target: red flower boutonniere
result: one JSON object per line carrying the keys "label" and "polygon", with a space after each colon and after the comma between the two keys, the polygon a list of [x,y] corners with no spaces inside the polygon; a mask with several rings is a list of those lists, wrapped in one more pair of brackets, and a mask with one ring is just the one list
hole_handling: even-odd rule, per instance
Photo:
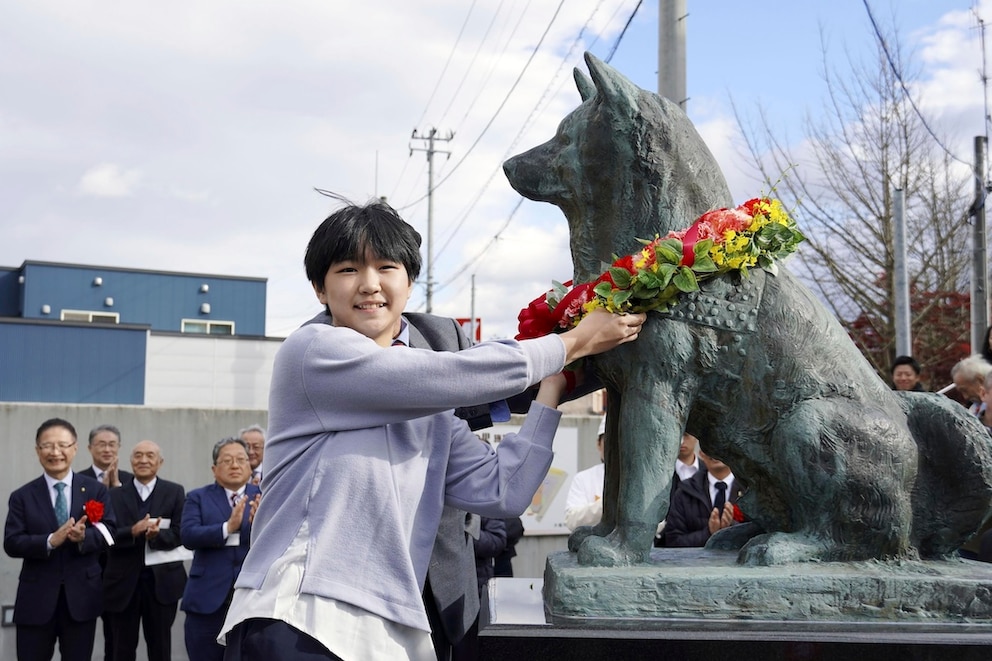
{"label": "red flower boutonniere", "polygon": [[88,521],[92,524],[99,523],[102,519],[104,512],[104,507],[103,503],[91,499],[84,504],[84,511]]}
{"label": "red flower boutonniere", "polygon": [[733,518],[736,523],[741,523],[745,521],[745,515],[736,503],[732,504],[733,510]]}

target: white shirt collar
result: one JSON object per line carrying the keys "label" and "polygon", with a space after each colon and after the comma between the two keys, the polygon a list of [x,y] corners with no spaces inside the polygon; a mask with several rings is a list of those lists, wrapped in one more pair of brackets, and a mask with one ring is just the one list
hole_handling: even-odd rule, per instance
{"label": "white shirt collar", "polygon": [[237,495],[239,499],[245,494],[246,486],[248,485],[243,485],[240,489],[236,491],[232,491],[226,488],[224,488],[228,502],[230,503],[232,499],[232,496]]}
{"label": "white shirt collar", "polygon": [[135,479],[133,483],[143,502],[150,496],[157,482],[157,477],[153,477],[146,485]]}
{"label": "white shirt collar", "polygon": [[707,473],[711,501],[715,498],[717,491],[715,486],[717,482],[724,482],[727,486],[726,496],[727,502],[731,501],[730,495],[730,490],[733,486],[734,480],[734,476],[732,472],[723,478],[719,479],[715,477],[711,474]]}
{"label": "white shirt collar", "polygon": [[60,482],[66,484],[67,487],[71,489],[73,473],[71,469],[64,479],[58,480],[52,477],[48,473],[44,473],[44,477],[46,481],[49,490],[51,491],[55,489],[55,484]]}
{"label": "white shirt collar", "polygon": [[692,464],[686,464],[677,458],[675,468],[680,480],[686,480],[690,478],[698,471],[699,465],[699,461],[696,457]]}

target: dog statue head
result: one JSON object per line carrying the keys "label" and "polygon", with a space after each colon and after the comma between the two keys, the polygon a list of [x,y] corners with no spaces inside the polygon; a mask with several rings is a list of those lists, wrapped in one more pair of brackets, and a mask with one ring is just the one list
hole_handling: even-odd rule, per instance
{"label": "dog statue head", "polygon": [[732,206],[732,198],[718,164],[684,112],[672,102],[637,87],[618,72],[588,53],[584,54],[591,80],[576,68],[573,75],[583,103],[562,120],[553,139],[507,161],[503,167],[512,187],[528,199],[552,203],[561,208],[569,223],[575,282],[594,280],[613,260],[612,255],[630,254],[642,248],[636,239],[647,239],[689,226],[698,216],[714,208]]}

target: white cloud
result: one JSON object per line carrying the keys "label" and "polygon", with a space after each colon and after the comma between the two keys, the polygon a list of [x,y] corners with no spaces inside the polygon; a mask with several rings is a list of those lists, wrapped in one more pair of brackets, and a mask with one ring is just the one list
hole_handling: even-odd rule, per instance
{"label": "white cloud", "polygon": [[[502,236],[479,260],[466,267],[505,222],[519,200],[500,170],[501,160],[551,138],[561,118],[580,103],[570,76],[587,47],[604,59],[637,2],[633,0],[571,0],[557,16],[525,73],[520,75],[553,16],[557,3],[467,3],[457,0],[342,2],[291,0],[277,5],[230,0],[173,4],[40,1],[8,4],[0,28],[0,123],[6,130],[0,137],[0,224],[36,228],[21,240],[0,243],[0,264],[18,264],[27,259],[72,262],[96,253],[106,265],[268,277],[268,333],[286,334],[317,309],[301,265],[303,248],[315,226],[336,205],[311,190],[318,185],[360,201],[381,194],[424,234],[427,228],[425,153],[410,154],[412,128],[455,132],[435,161],[434,221],[438,245],[448,244],[435,263],[438,283],[451,282],[436,293],[434,311],[467,317],[471,290],[467,280],[476,273],[476,304],[488,332],[512,336],[517,311],[554,280],[570,277],[566,222],[557,209],[525,200]],[[819,40],[811,28],[815,3],[711,0],[694,5],[689,28],[690,112],[723,168],[736,198],[753,195],[755,184],[740,169],[726,104],[712,100],[731,97],[745,107],[769,98],[781,113],[794,115],[823,96],[793,71],[814,79]],[[650,3],[645,3],[613,60],[622,73],[646,87],[655,81],[657,28]],[[954,121],[976,108],[981,130],[981,97],[959,95],[965,82],[947,74],[933,111],[958,103]],[[932,0],[927,19],[912,26],[935,25],[950,0]],[[757,32],[776,35],[772,49],[744,36]],[[822,11],[850,31],[850,14]],[[946,63],[954,35],[933,51]],[[970,62],[941,65],[952,71],[976,69]],[[92,198],[115,197],[113,206]],[[802,30],[789,22],[803,15]]]}
{"label": "white cloud", "polygon": [[82,175],[76,187],[77,192],[83,195],[98,197],[128,197],[134,195],[134,190],[141,179],[141,173],[136,170],[123,170],[117,165],[110,163],[104,163],[91,168]]}

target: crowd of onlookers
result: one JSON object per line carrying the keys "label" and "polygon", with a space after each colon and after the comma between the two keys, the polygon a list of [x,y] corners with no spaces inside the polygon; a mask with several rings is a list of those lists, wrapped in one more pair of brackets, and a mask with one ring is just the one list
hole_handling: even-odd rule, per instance
{"label": "crowd of onlookers", "polygon": [[[233,594],[234,583],[249,547],[252,520],[259,501],[266,430],[255,424],[215,444],[212,451],[213,483],[186,492],[184,486],[158,476],[165,459],[160,445],[148,439],[136,443],[126,459],[121,457],[121,432],[112,425],[101,425],[90,431],[87,444],[93,465],[76,473],[71,468],[78,449],[77,432],[71,423],[57,417],[43,422],[36,432],[36,452],[44,473],[11,493],[4,534],[4,549],[9,556],[24,559],[13,614],[18,659],[51,659],[57,643],[63,661],[92,658],[98,617],[101,621],[106,661],[135,660],[142,629],[149,661],[172,660],[171,630],[180,606],[185,613],[185,648],[190,661],[220,661],[225,649],[216,642]],[[188,577],[185,561],[191,560]]]}
{"label": "crowd of onlookers", "polygon": [[[122,457],[121,432],[109,423],[90,430],[87,445],[93,464],[78,473],[71,468],[78,449],[77,433],[71,422],[56,418],[45,421],[36,432],[36,452],[45,474],[12,492],[4,533],[4,548],[9,556],[24,559],[14,610],[18,659],[52,659],[57,643],[63,661],[92,658],[98,619],[102,621],[105,661],[135,660],[142,630],[149,661],[172,660],[172,628],[180,608],[185,612],[184,639],[190,661],[220,661],[225,648],[217,643],[234,591],[234,584],[250,545],[251,526],[260,498],[266,431],[254,424],[216,443],[212,450],[213,483],[186,492],[184,486],[158,476],[165,459],[161,447],[150,439],[137,442],[126,459]],[[524,530],[520,519],[475,518],[475,578],[480,592],[492,576],[513,576],[511,561]],[[453,649],[453,658],[474,658],[474,638],[468,636],[466,645]],[[118,465],[126,461],[130,471]]]}

